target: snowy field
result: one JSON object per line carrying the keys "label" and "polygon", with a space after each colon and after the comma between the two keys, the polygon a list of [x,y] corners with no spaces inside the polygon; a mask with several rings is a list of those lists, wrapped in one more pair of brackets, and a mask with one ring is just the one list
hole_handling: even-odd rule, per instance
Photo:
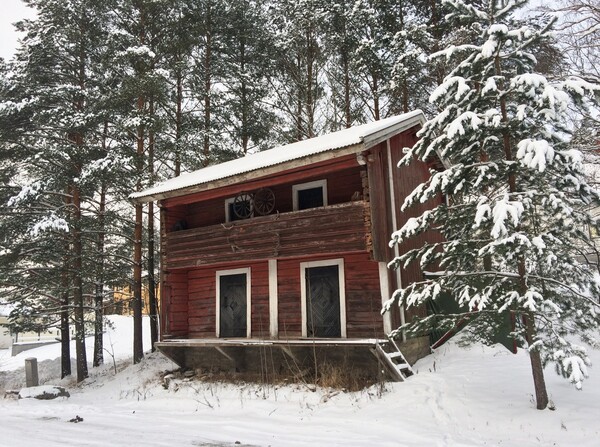
{"label": "snowy field", "polygon": [[[117,327],[106,334],[106,344],[117,360],[119,373],[115,375],[111,357],[107,355],[105,367],[90,370],[90,378],[79,388],[71,380],[61,381],[55,378],[59,374],[58,345],[25,352],[14,358],[0,350],[0,390],[19,387],[24,375],[22,367],[25,357],[38,357],[42,382],[67,386],[72,397],[48,401],[29,399],[0,398],[0,446],[29,446],[237,446],[500,446],[598,446],[600,442],[600,370],[591,369],[592,378],[584,382],[583,391],[578,391],[551,370],[546,371],[549,393],[557,410],[536,411],[528,359],[525,354],[512,355],[503,348],[473,347],[466,350],[450,343],[416,365],[417,374],[404,383],[386,384],[383,392],[378,386],[355,394],[322,389],[312,392],[302,385],[275,386],[241,385],[175,380],[164,390],[161,377],[176,366],[159,354],[148,355],[140,365],[128,366],[127,357],[131,349],[131,320],[126,317],[111,317]],[[600,354],[594,350],[591,358],[600,363]],[[68,422],[77,416],[84,419],[78,423]]]}

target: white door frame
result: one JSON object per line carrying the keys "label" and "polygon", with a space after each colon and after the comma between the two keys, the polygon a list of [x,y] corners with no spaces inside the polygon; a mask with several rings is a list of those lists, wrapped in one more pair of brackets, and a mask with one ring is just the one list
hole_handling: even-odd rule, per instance
{"label": "white door frame", "polygon": [[346,303],[345,284],[344,261],[343,257],[337,259],[325,260],[304,262],[300,263],[300,269],[301,303],[302,337],[306,338],[308,333],[307,328],[307,301],[306,278],[306,269],[308,268],[330,266],[338,266],[339,291],[340,307],[340,316],[341,338],[347,338],[346,323]]}
{"label": "white door frame", "polygon": [[242,268],[226,270],[220,270],[216,271],[216,325],[215,332],[218,339],[220,336],[220,277],[225,276],[240,274],[246,274],[246,287],[247,309],[247,338],[251,338],[251,314],[252,316],[251,307],[251,267],[246,268]]}

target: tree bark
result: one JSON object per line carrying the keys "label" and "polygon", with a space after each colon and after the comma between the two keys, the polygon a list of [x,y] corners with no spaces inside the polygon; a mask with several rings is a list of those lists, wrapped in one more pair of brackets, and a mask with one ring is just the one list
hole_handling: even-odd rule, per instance
{"label": "tree bark", "polygon": [[205,66],[204,81],[204,118],[203,159],[203,166],[207,166],[210,162],[210,141],[211,119],[211,97],[212,75],[211,71],[212,67],[212,39],[211,26],[212,18],[210,6],[208,4],[206,18],[207,27],[205,32],[206,46],[204,62]]}
{"label": "tree bark", "polygon": [[99,211],[98,220],[99,228],[97,244],[97,251],[98,261],[96,279],[94,302],[94,312],[95,316],[94,329],[94,343],[93,366],[97,367],[103,364],[103,320],[104,314],[103,309],[104,287],[104,266],[105,226],[106,190],[106,182],[102,180],[101,185]]}
{"label": "tree bark", "polygon": [[[142,319],[142,240],[143,218],[143,205],[140,203],[135,203],[134,241],[133,266],[133,299],[132,303],[133,311],[133,363],[137,365],[143,358]],[[144,153],[144,125],[139,125],[137,131],[137,147],[136,152],[137,162],[136,173],[138,177],[136,187],[137,192],[142,190],[143,161]],[[143,95],[138,96],[138,111],[143,111],[145,106],[145,100]]]}
{"label": "tree bark", "polygon": [[[75,327],[76,337],[76,356],[77,382],[81,382],[88,377],[87,360],[85,345],[85,317],[83,296],[82,265],[81,213],[81,203],[79,185],[73,184],[71,188],[72,194],[73,218],[73,253],[74,257],[73,266],[74,298],[73,302],[74,306]],[[80,175],[76,175],[78,179]],[[80,140],[80,135],[77,140]]]}
{"label": "tree bark", "polygon": [[[70,316],[69,307],[70,303],[69,294],[69,288],[70,284],[69,277],[69,244],[65,242],[65,254],[63,266],[63,270],[61,274],[62,298],[60,317],[61,339],[61,378],[69,376],[72,374],[71,368],[70,349]],[[67,206],[70,204],[70,200],[67,195],[65,202]]]}
{"label": "tree bark", "polygon": [[[181,143],[182,127],[183,115],[182,111],[183,95],[183,77],[181,68],[178,68],[177,72],[176,87],[176,108],[175,131],[175,176],[178,177],[181,172]],[[181,63],[181,57],[179,54],[178,63]]]}
{"label": "tree bark", "polygon": [[[155,244],[154,233],[155,229],[154,222],[154,203],[149,201],[148,208],[148,222],[147,226],[148,242],[147,267],[148,273],[148,297],[150,324],[151,342],[151,351],[155,351],[155,344],[158,340],[158,332],[159,334],[155,274],[154,275],[155,266]],[[155,134],[153,129],[149,129],[148,136],[148,168],[151,187],[154,183],[154,165]],[[149,112],[152,117],[154,111],[154,102],[151,96],[149,103]]]}
{"label": "tree bark", "polygon": [[344,106],[345,124],[345,128],[350,128],[352,124],[351,110],[350,97],[350,84],[349,61],[349,57],[347,48],[344,48],[342,52],[342,63],[344,74]]}
{"label": "tree bark", "polygon": [[[543,371],[543,367],[540,356],[539,351],[530,349],[529,353],[536,396],[537,409],[545,409],[548,404],[548,398]],[[517,261],[517,269],[519,277],[519,291],[522,296],[527,292],[525,261],[521,256]],[[530,348],[535,339],[535,319],[534,314],[530,312],[528,316],[524,318],[527,340]],[[513,157],[510,138],[508,130],[503,130],[503,145],[506,161],[513,161]],[[507,180],[510,194],[513,195],[517,192],[517,183],[515,174],[510,172]],[[506,100],[503,96],[500,101],[500,107],[503,122],[508,123],[508,118]],[[495,57],[495,70],[497,77],[502,75],[499,55]],[[499,88],[502,89],[502,83],[499,83]]]}
{"label": "tree bark", "polygon": [[310,138],[314,137],[314,120],[315,108],[314,101],[315,103],[313,82],[315,61],[316,57],[316,50],[314,40],[313,38],[312,25],[309,25],[306,32],[307,57],[306,60],[306,105],[307,127],[307,137]]}
{"label": "tree bark", "polygon": [[374,120],[376,121],[380,120],[380,110],[379,87],[378,76],[374,73],[372,75],[372,84],[373,104]]}

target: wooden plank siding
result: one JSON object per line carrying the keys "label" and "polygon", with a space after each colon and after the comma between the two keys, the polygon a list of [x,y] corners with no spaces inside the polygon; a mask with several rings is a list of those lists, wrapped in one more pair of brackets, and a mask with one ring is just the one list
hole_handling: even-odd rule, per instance
{"label": "wooden plank siding", "polygon": [[[278,313],[279,339],[300,338],[302,333],[301,321],[300,270],[300,262],[344,258],[347,325],[347,338],[371,338],[384,336],[382,319],[380,313],[379,275],[377,263],[370,261],[367,252],[340,255],[278,260]],[[269,307],[268,261],[202,267],[186,270],[179,270],[168,274],[166,287],[170,289],[169,317],[170,336],[175,337],[200,338],[214,338],[216,334],[216,271],[250,267],[251,271],[251,320],[252,338],[270,338],[269,329],[270,318]]]}
{"label": "wooden plank siding", "polygon": [[308,260],[314,261],[340,258],[344,258],[345,278],[347,338],[380,337],[384,336],[383,329],[383,321],[380,314],[381,302],[379,287],[379,275],[377,263],[370,260],[367,252],[327,257],[320,256],[301,259],[282,260],[278,262],[278,311],[279,339],[298,338],[302,336],[301,318],[300,273],[300,263]]}
{"label": "wooden plank siding", "polygon": [[387,172],[388,170],[387,147],[385,142],[371,148],[368,158],[368,181],[372,242],[373,258],[378,261],[384,262],[388,262],[392,259],[393,253],[391,249],[388,245],[392,231],[392,227],[391,214],[389,210],[390,197]]}
{"label": "wooden plank siding", "polygon": [[348,338],[380,338],[384,336],[382,317],[380,313],[381,307],[381,299],[378,264],[370,260],[367,252],[344,255],[346,287],[347,333]]}
{"label": "wooden plank siding", "polygon": [[259,217],[245,220],[169,233],[166,237],[167,264],[169,269],[186,268],[228,262],[294,257],[319,253],[359,252],[366,250],[366,235],[369,231],[366,220],[367,205],[363,200],[325,207]]}
{"label": "wooden plank siding", "polygon": [[[352,197],[355,193],[362,194],[362,188],[360,168],[354,167],[330,173],[326,175],[306,177],[296,183],[303,183],[326,179],[328,187],[328,201],[330,205],[350,202]],[[196,228],[225,223],[225,200],[234,197],[234,195],[211,198],[205,201],[191,204],[187,207],[187,214],[185,218],[189,228]],[[268,187],[275,193],[275,206],[272,214],[287,213],[293,210],[292,183],[288,182],[283,184],[274,184]],[[246,185],[246,191],[255,191],[251,185]]]}
{"label": "wooden plank siding", "polygon": [[168,314],[167,331],[163,336],[167,335],[171,337],[183,337],[187,336],[189,331],[188,322],[188,283],[186,271],[172,271],[164,274],[164,282],[161,286],[162,296],[163,303],[167,303]]}
{"label": "wooden plank siding", "polygon": [[[422,214],[425,210],[430,209],[442,200],[441,196],[433,201],[422,204],[417,204],[402,212],[401,207],[405,198],[413,191],[415,187],[429,178],[429,170],[425,163],[415,160],[408,166],[397,167],[398,163],[403,156],[403,148],[413,146],[417,140],[416,136],[409,132],[394,136],[390,141],[390,145],[393,168],[399,171],[394,177],[394,192],[397,199],[395,204],[398,228],[402,227],[408,219]],[[422,246],[424,241],[441,242],[443,237],[439,232],[429,231],[419,237],[411,239],[400,245],[399,252],[403,254],[412,249]],[[418,263],[412,263],[401,271],[401,279],[403,285],[422,280],[423,275]],[[426,316],[426,310],[424,306],[418,308],[410,308],[406,310],[406,321],[410,321],[415,316]]]}
{"label": "wooden plank siding", "polygon": [[268,281],[268,264],[267,261],[228,265],[223,267],[214,266],[190,269],[187,275],[188,281],[187,297],[189,297],[188,312],[189,338],[214,338],[216,334],[216,273],[220,270],[227,270],[239,268],[250,268],[251,296],[251,333],[253,338],[269,338],[269,304]]}
{"label": "wooden plank siding", "polygon": [[321,179],[331,175],[335,181],[336,174],[348,169],[355,171],[357,176],[356,182],[360,186],[360,177],[359,172],[362,168],[359,165],[356,159],[356,153],[338,158],[326,160],[312,165],[300,165],[296,168],[269,176],[261,176],[259,172],[252,173],[251,179],[240,183],[235,183],[219,188],[162,200],[161,202],[164,207],[171,208],[176,206],[193,204],[201,202],[205,203],[211,199],[233,197],[243,191],[253,191],[263,187],[267,187],[272,188],[276,185],[287,184],[295,184],[302,183],[316,179]]}

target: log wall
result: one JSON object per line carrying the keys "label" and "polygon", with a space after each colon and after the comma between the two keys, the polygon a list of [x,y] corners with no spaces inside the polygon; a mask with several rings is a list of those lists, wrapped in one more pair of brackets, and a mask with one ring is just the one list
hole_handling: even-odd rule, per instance
{"label": "log wall", "polygon": [[188,283],[186,271],[175,271],[165,274],[164,278],[164,282],[161,286],[162,298],[162,302],[168,305],[162,307],[168,309],[167,320],[167,332],[162,336],[179,337],[183,337],[187,336],[189,332],[188,321]]}
{"label": "log wall", "polygon": [[[410,166],[404,166],[397,168],[399,172],[394,178],[394,192],[397,199],[395,204],[398,224],[398,228],[402,227],[409,218],[421,215],[425,210],[430,209],[442,201],[441,197],[423,204],[417,204],[402,212],[401,207],[405,198],[420,184],[426,181],[430,176],[427,164],[414,160]],[[391,137],[390,146],[393,166],[396,167],[403,155],[403,148],[413,146],[417,140],[415,134],[405,133]],[[410,250],[421,247],[425,241],[432,242],[441,242],[443,238],[439,232],[429,231],[416,238],[410,239],[400,245],[399,250],[400,254],[404,254]],[[423,274],[417,262],[409,265],[401,271],[402,285],[423,280]],[[426,310],[424,306],[418,308],[410,308],[406,310],[406,321],[410,321],[415,315],[426,316]]]}
{"label": "log wall", "polygon": [[186,268],[229,262],[262,260],[332,253],[365,251],[368,231],[367,220],[367,204],[361,201],[288,213],[266,216],[207,227],[168,233],[166,237],[167,264],[169,269]]}
{"label": "log wall", "polygon": [[[300,262],[344,258],[347,330],[347,338],[374,338],[383,336],[382,319],[380,315],[380,294],[377,262],[370,261],[367,252],[328,257],[319,257],[279,260],[277,265],[278,273],[278,322],[280,339],[301,337],[302,332],[301,323]],[[170,336],[200,338],[214,338],[216,333],[216,271],[250,267],[251,273],[252,338],[270,338],[269,329],[270,316],[269,307],[268,261],[257,262],[229,264],[225,266],[211,266],[173,272],[169,274],[167,286],[170,290],[169,317]]]}
{"label": "log wall", "polygon": [[216,334],[216,273],[220,270],[226,270],[250,267],[251,295],[251,329],[253,338],[269,338],[269,302],[268,279],[268,262],[255,262],[254,263],[229,265],[225,267],[209,267],[190,269],[188,275],[188,288],[187,293],[189,297],[188,314],[189,338],[214,338]]}
{"label": "log wall", "polygon": [[[288,182],[281,184],[274,184],[268,187],[275,193],[275,207],[272,214],[285,213],[293,210],[292,184],[304,183],[323,179],[327,179],[328,201],[330,205],[350,202],[354,192],[362,193],[362,186],[359,166],[317,176],[307,176],[296,182]],[[185,218],[189,228],[196,228],[225,223],[225,200],[236,196],[234,195],[211,198],[207,200],[188,205]],[[252,185],[248,185],[248,191],[253,191]]]}
{"label": "log wall", "polygon": [[367,252],[350,254],[333,257],[319,257],[304,259],[283,260],[278,262],[278,322],[280,339],[301,337],[302,331],[301,323],[300,262],[339,258],[344,258],[346,300],[347,338],[370,338],[383,336],[383,321],[380,315],[381,303],[379,280],[378,264],[370,260]]}

